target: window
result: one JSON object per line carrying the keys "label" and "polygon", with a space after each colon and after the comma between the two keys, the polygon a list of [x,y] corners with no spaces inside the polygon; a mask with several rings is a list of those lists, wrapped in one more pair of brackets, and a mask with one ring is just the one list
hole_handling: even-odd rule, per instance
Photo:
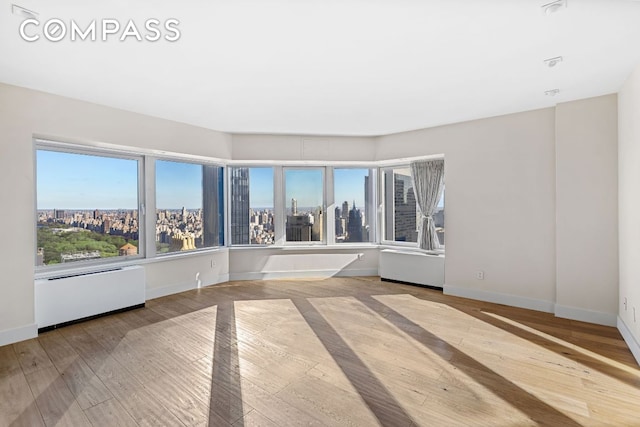
{"label": "window", "polygon": [[[382,169],[383,179],[384,219],[384,236],[383,240],[391,242],[410,243],[417,243],[421,214],[416,201],[409,165]],[[444,191],[436,207],[433,217],[439,242],[443,250],[445,239],[445,196]]]}
{"label": "window", "polygon": [[106,258],[119,259],[139,255],[140,228],[144,222],[139,218],[139,177],[141,173],[141,158],[114,155],[98,152],[59,151],[60,147],[38,144],[36,148],[37,240],[36,266],[88,262]]}
{"label": "window", "polygon": [[435,211],[433,216],[437,234],[442,250],[444,248],[445,242],[445,190],[443,187],[443,192],[441,198],[438,203]]}
{"label": "window", "polygon": [[184,251],[217,246],[224,244],[223,233],[223,168],[216,166],[165,160],[156,160],[156,228],[155,232],[156,252],[160,254],[165,253]]}
{"label": "window", "polygon": [[420,215],[413,190],[413,185],[409,166],[407,166],[383,169],[384,187],[384,204],[385,208],[384,223],[385,228],[384,235],[384,240],[396,242],[417,242],[418,232],[418,227]]}
{"label": "window", "polygon": [[298,169],[288,168],[284,170],[285,196],[286,203],[290,203],[287,210],[285,230],[287,242],[317,242],[325,240],[324,187],[323,168],[312,168]]}
{"label": "window", "polygon": [[335,243],[346,243],[369,242],[374,241],[375,237],[374,228],[375,221],[374,194],[373,188],[374,184],[374,177],[372,169],[346,168],[334,168],[334,199],[336,204],[335,213]]}
{"label": "window", "polygon": [[231,243],[235,245],[270,245],[275,243],[274,226],[274,169],[270,167],[236,167],[231,169],[230,176],[230,193],[231,215],[230,227],[231,231]]}

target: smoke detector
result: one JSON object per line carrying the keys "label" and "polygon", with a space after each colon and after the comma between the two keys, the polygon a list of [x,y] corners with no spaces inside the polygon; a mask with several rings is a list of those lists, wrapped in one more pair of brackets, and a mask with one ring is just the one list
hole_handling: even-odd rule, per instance
{"label": "smoke detector", "polygon": [[558,56],[556,57],[555,57],[544,60],[544,62],[549,68],[553,68],[554,67],[559,63],[563,61],[563,57],[562,56]]}
{"label": "smoke detector", "polygon": [[567,8],[567,0],[557,0],[550,3],[544,4],[546,5],[541,6],[542,10],[545,15],[550,15],[558,11],[563,8]]}

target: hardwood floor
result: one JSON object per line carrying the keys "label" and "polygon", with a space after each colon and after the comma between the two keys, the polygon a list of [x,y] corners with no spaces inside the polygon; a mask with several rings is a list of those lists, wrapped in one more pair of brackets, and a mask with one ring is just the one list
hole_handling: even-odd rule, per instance
{"label": "hardwood floor", "polygon": [[536,426],[640,426],[640,370],[616,329],[557,318],[553,315],[446,296],[436,291],[381,281],[377,278],[335,278],[318,281],[233,282],[148,301],[147,307],[43,333],[39,338],[0,348],[0,426],[246,426]]}

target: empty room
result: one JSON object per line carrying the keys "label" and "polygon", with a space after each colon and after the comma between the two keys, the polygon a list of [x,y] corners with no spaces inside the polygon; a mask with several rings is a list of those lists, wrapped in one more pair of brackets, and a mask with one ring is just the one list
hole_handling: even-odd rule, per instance
{"label": "empty room", "polygon": [[248,0],[103,2],[14,0],[0,6],[0,307],[0,426],[626,426],[640,426],[640,58],[640,0],[423,0]]}

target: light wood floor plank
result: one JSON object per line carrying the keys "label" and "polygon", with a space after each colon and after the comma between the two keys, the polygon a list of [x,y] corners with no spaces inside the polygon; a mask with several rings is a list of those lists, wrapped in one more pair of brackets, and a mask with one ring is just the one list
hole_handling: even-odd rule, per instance
{"label": "light wood floor plank", "polygon": [[14,350],[13,346],[4,346],[0,348],[0,426],[44,426],[44,422],[36,405],[34,397],[28,384]]}
{"label": "light wood floor plank", "polygon": [[26,379],[35,397],[36,403],[47,427],[54,426],[90,426],[91,424],[54,366],[48,368],[44,368],[26,375]]}
{"label": "light wood floor plank", "polygon": [[132,427],[138,425],[131,416],[127,413],[125,409],[117,400],[112,398],[85,410],[87,416],[94,427]]}
{"label": "light wood floor plank", "polygon": [[231,282],[148,301],[146,308],[100,318],[41,334],[38,338],[0,348],[0,426],[87,425],[234,427],[267,426],[489,426],[493,427],[538,426],[640,426],[640,369],[616,329],[558,318],[550,314],[442,295],[439,291],[379,281],[376,277]]}

